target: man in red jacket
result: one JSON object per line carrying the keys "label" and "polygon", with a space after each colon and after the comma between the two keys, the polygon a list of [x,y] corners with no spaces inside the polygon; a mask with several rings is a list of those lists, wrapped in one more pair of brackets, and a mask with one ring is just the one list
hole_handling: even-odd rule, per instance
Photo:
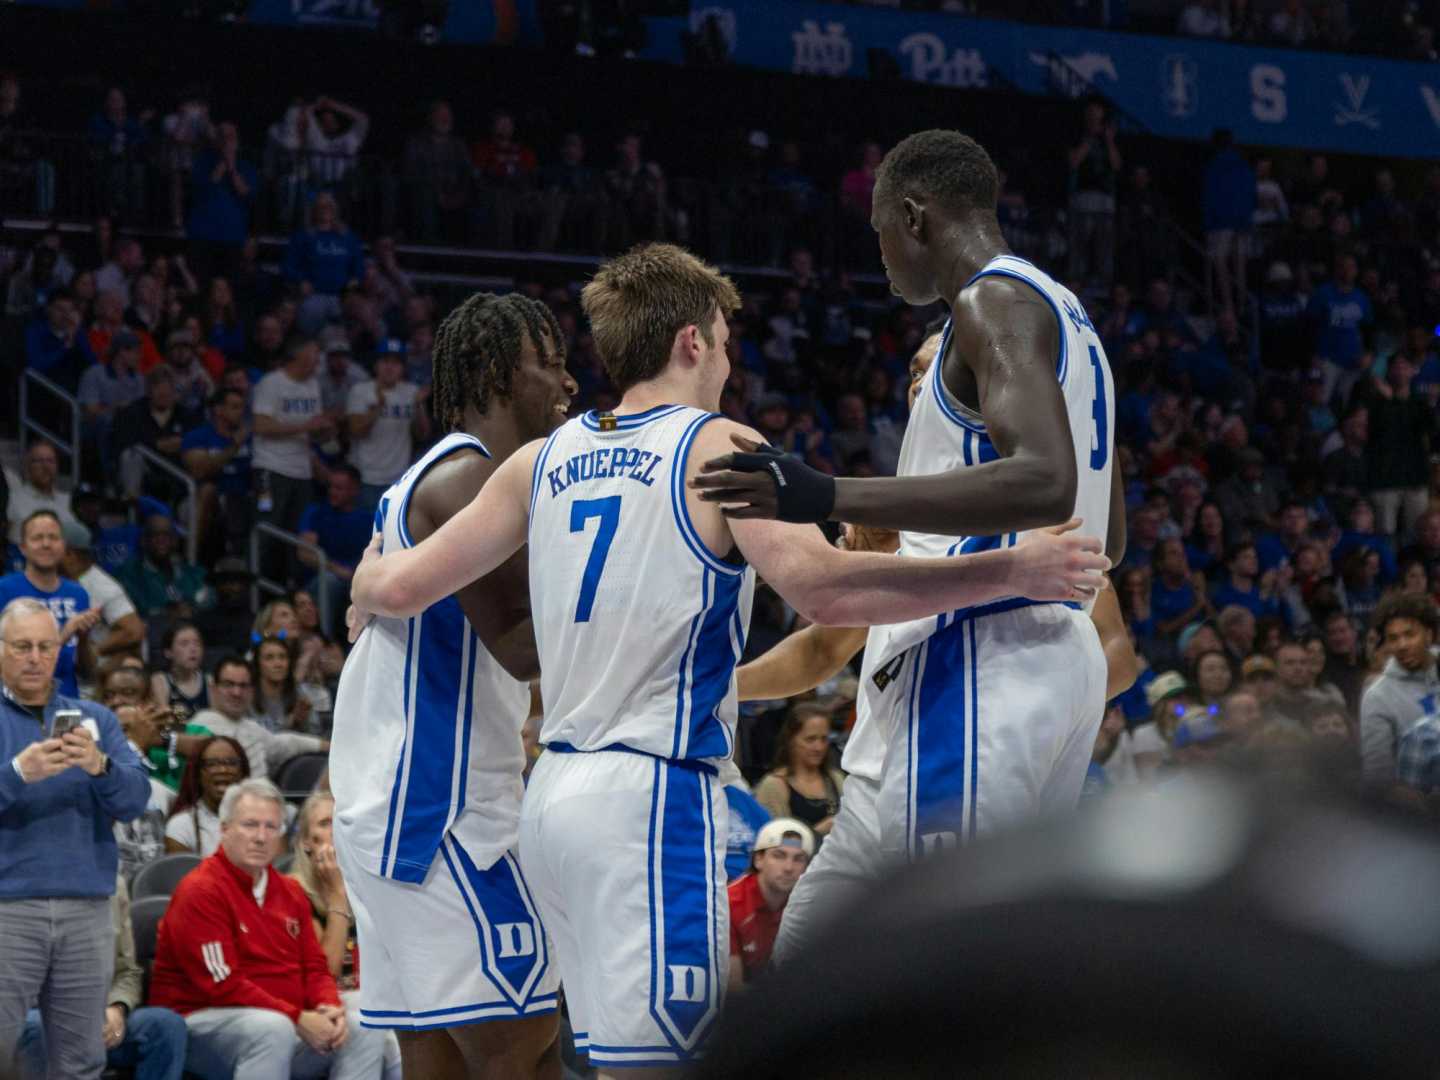
{"label": "man in red jacket", "polygon": [[160,924],[150,1003],[169,1007],[185,1017],[190,1036],[185,1069],[208,1080],[274,1080],[328,1075],[333,1080],[378,1080],[381,1074],[385,1034],[349,1021],[313,929],[310,904],[297,882],[270,869],[283,835],[283,797],[269,780],[251,779],[229,787],[220,805],[221,847],[181,881]]}

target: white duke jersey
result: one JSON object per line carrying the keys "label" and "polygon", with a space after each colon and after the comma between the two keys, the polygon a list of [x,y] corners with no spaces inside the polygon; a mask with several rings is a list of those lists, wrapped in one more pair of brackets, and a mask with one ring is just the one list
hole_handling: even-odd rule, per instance
{"label": "white duke jersey", "polygon": [[[1076,457],[1078,482],[1073,516],[1083,518],[1082,533],[1105,539],[1109,520],[1113,450],[1114,386],[1104,348],[1080,300],[1035,265],[1010,254],[993,258],[965,287],[984,277],[1008,277],[1030,286],[1050,305],[1059,326],[1060,342],[1056,370],[1066,404]],[[935,360],[923,379],[904,435],[897,476],[913,476],[970,468],[999,459],[980,413],[960,403],[944,386],[941,371],[952,328],[947,321]],[[898,655],[972,610],[889,626],[873,627],[867,640],[856,721],[842,761],[844,770],[878,780],[891,726],[876,717],[891,710],[873,706],[889,683],[884,670]],[[941,557],[1013,546],[1023,534],[960,537],[902,531],[899,551],[904,556]],[[997,601],[994,607],[1015,607],[1028,601]]]}
{"label": "white duke jersey", "polygon": [[[516,844],[524,762],[521,730],[529,710],[528,684],[512,678],[486,650],[452,595],[410,618],[374,618],[360,635],[340,676],[329,765],[338,835],[358,862],[383,878],[422,883],[447,834],[451,834],[482,870]],[[414,546],[406,522],[412,492],[432,466],[458,452],[490,455],[478,438],[456,433],[445,436],[386,491],[377,510],[375,528],[382,533],[382,552]]]}
{"label": "white duke jersey", "polygon": [[691,521],[685,498],[685,466],[695,435],[715,414],[683,406],[663,406],[624,417],[590,412],[571,420],[551,435],[539,453],[533,470],[529,532],[531,605],[540,660],[545,713],[540,741],[556,751],[628,750],[673,760],[718,760],[732,755],[737,704],[734,670],[742,652],[750,616],[755,573],[746,565],[708,550]]}

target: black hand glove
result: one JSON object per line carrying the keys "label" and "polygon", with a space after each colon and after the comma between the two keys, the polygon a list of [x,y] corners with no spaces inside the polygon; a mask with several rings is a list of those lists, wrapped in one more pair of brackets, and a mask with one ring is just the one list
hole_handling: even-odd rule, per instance
{"label": "black hand glove", "polygon": [[768,445],[760,445],[750,451],[734,453],[707,462],[701,474],[692,481],[693,486],[701,490],[701,499],[729,504],[725,512],[728,516],[738,518],[769,518],[795,523],[821,523],[829,518],[835,503],[835,479]]}

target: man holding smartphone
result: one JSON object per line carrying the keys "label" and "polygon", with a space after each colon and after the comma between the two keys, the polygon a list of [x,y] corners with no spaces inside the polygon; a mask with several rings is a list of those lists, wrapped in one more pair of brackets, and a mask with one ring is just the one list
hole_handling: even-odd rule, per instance
{"label": "man holding smartphone", "polygon": [[114,959],[114,937],[109,906],[119,863],[112,822],[133,820],[144,811],[149,795],[149,779],[112,713],[101,705],[60,693],[55,676],[63,639],[57,620],[45,600],[22,596],[0,609],[0,974],[0,1080],[8,1080],[18,1072],[15,1054],[30,1003],[38,1000],[48,1048],[48,1075],[82,1079],[100,1077],[107,1058],[102,1033]]}

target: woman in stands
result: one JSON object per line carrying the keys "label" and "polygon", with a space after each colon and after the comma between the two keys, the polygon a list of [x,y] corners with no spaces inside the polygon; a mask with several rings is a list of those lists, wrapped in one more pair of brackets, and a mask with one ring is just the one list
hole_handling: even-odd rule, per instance
{"label": "woman in stands", "polygon": [[207,857],[217,849],[220,837],[219,806],[225,791],[233,784],[249,777],[251,768],[246,754],[239,742],[227,736],[212,736],[204,742],[199,753],[187,762],[178,795],[165,828],[166,852],[191,852]]}
{"label": "woman in stands", "polygon": [[255,707],[257,719],[270,730],[311,731],[315,714],[329,712],[333,704],[329,692],[308,673],[297,680],[296,663],[299,651],[294,635],[285,637],[263,637],[256,647],[252,664],[252,675],[255,687]]}
{"label": "woman in stands", "polygon": [[781,732],[774,768],[760,781],[755,790],[755,798],[775,817],[792,817],[801,820],[820,836],[828,834],[839,809],[843,776],[829,761],[831,722],[829,711],[813,703],[801,703],[792,709]]}
{"label": "woman in stands", "polygon": [[206,645],[199,630],[193,623],[181,621],[172,624],[162,637],[162,650],[167,665],[166,670],[155,672],[151,678],[151,695],[153,700],[170,708],[177,723],[183,725],[194,715],[211,707],[211,687],[202,666]]}
{"label": "woman in stands", "polygon": [[[315,933],[348,1011],[353,1015],[358,1008],[359,960],[354,918],[342,874],[335,857],[333,838],[334,799],[329,793],[317,789],[301,806],[295,831],[296,843],[290,874],[301,886],[310,902]],[[387,1033],[383,1080],[400,1080],[400,1052],[396,1034],[392,1031]],[[358,1015],[351,1021],[358,1024]]]}

